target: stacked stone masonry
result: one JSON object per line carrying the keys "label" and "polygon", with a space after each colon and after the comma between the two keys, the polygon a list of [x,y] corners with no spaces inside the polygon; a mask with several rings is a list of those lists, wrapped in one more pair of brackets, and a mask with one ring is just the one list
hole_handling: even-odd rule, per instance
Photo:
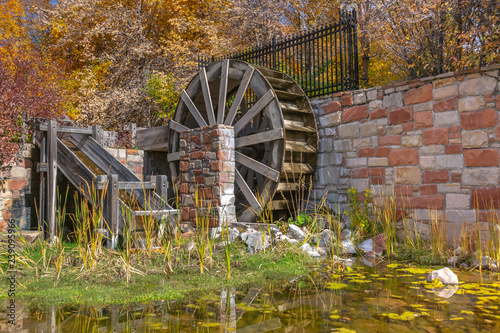
{"label": "stacked stone masonry", "polygon": [[[179,150],[181,154],[179,165],[179,185],[181,216],[182,223],[190,223],[195,226],[201,221],[213,227],[226,223],[230,223],[235,221],[234,193],[235,169],[234,133],[232,126],[214,125],[181,132],[179,142]],[[209,221],[205,220],[209,216]]]}
{"label": "stacked stone masonry", "polygon": [[340,93],[312,101],[318,120],[320,139],[320,148],[315,189],[316,199],[325,194],[329,204],[342,210],[346,200],[347,189],[353,187],[360,191],[373,190],[375,196],[395,195],[399,209],[404,209],[409,217],[419,221],[428,221],[438,213],[449,222],[449,227],[458,230],[461,223],[486,222],[490,213],[500,214],[500,169],[499,160],[500,138],[500,114],[499,65],[474,71],[450,73],[388,85],[371,89]]}

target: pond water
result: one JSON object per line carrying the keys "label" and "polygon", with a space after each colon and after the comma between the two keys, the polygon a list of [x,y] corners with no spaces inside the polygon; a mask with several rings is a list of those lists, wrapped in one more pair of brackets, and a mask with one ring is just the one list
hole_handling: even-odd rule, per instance
{"label": "pond water", "polygon": [[[19,310],[15,332],[245,332],[430,332],[500,332],[500,282],[497,274],[456,270],[461,285],[444,287],[436,283],[427,283],[426,278],[431,269],[399,264],[358,262],[351,269],[346,268],[340,273],[333,264],[321,263],[310,276],[302,277],[283,286],[272,285],[251,287],[244,290],[222,290],[185,300],[166,302],[161,301],[144,304],[110,305],[105,307],[55,308],[46,312]],[[8,329],[4,312],[0,321],[0,332]]]}

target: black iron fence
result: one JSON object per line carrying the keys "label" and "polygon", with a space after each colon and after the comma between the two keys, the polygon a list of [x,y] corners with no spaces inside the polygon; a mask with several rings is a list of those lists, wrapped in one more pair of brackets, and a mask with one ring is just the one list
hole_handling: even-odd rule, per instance
{"label": "black iron fence", "polygon": [[357,37],[357,30],[356,26],[357,20],[355,10],[349,11],[340,10],[338,22],[329,26],[320,27],[300,35],[278,40],[274,38],[270,44],[258,49],[249,49],[239,53],[215,57],[209,57],[199,56],[198,61],[198,68],[204,67],[215,61],[223,59],[236,59],[245,61],[256,65],[269,67],[277,69],[291,76],[302,88],[309,97],[315,97],[327,95],[339,91],[354,90],[359,88]]}

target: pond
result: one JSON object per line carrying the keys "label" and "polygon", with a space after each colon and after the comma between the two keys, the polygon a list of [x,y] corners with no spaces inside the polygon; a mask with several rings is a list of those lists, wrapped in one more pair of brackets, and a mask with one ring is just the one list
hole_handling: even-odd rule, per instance
{"label": "pond", "polygon": [[[166,302],[160,301],[143,304],[111,305],[103,307],[55,308],[45,312],[18,308],[18,318],[15,329],[9,328],[17,332],[243,332],[452,332],[500,332],[500,285],[498,274],[487,272],[470,272],[454,269],[460,280],[459,286],[443,286],[436,282],[427,282],[426,278],[431,269],[399,264],[380,263],[357,259],[354,265],[339,269],[337,264],[322,262],[318,264],[312,274],[292,280],[285,286],[270,285],[264,286],[252,286],[243,290],[223,290],[178,301]],[[0,321],[0,332],[9,329],[4,312]]]}

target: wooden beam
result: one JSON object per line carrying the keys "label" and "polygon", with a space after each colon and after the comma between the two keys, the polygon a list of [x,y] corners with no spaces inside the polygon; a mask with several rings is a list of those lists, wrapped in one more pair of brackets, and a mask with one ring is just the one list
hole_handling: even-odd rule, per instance
{"label": "wooden beam", "polygon": [[224,123],[226,125],[232,125],[238,109],[244,97],[249,84],[255,70],[251,65],[245,72],[237,92],[235,96],[234,100],[228,113],[228,115]]}
{"label": "wooden beam", "polygon": [[57,186],[57,125],[55,120],[50,120],[48,125],[47,136],[47,163],[48,167],[47,178],[47,188],[48,192],[47,199],[47,219],[48,225],[49,239],[51,242],[56,234],[56,220]]}
{"label": "wooden beam", "polygon": [[92,128],[92,139],[93,137],[95,141],[101,145],[102,143],[102,129],[100,125],[93,125]]}
{"label": "wooden beam", "polygon": [[283,129],[281,128],[278,129],[270,130],[268,131],[250,135],[242,137],[235,138],[235,147],[240,147],[267,142],[284,138]]}
{"label": "wooden beam", "polygon": [[[79,134],[92,135],[92,128],[82,128],[70,126],[57,126],[57,132],[64,133],[74,133]],[[47,131],[49,125],[45,124],[40,124],[39,127],[39,131]]]}
{"label": "wooden beam", "polygon": [[247,113],[243,115],[241,119],[234,125],[234,134],[236,135],[263,109],[275,98],[273,91],[269,90],[253,105]]}
{"label": "wooden beam", "polygon": [[106,199],[105,212],[105,220],[107,224],[106,228],[108,229],[107,247],[112,249],[116,249],[117,245],[119,229],[118,228],[119,223],[118,218],[118,199],[119,195],[118,180],[118,175],[114,174],[109,174],[107,177],[107,187],[105,201]]}
{"label": "wooden beam", "polygon": [[195,105],[185,90],[183,90],[181,94],[181,99],[182,99],[200,127],[206,127],[207,125],[206,121],[204,119]]}
{"label": "wooden beam", "polygon": [[180,160],[181,154],[186,152],[182,151],[178,151],[180,152],[171,153],[167,154],[167,161],[169,162],[176,161]]}
{"label": "wooden beam", "polygon": [[218,105],[217,122],[219,124],[223,124],[224,122],[224,117],[226,101],[227,88],[229,73],[229,60],[227,59],[222,62],[221,67],[220,85]]}
{"label": "wooden beam", "polygon": [[45,230],[46,212],[46,182],[47,160],[46,133],[41,133],[43,134],[40,138],[39,142],[40,154],[40,164],[45,164],[45,170],[40,172],[40,187],[39,191],[38,222],[38,226],[39,230]]}
{"label": "wooden beam", "polygon": [[145,129],[137,130],[137,144],[139,149],[147,151],[149,150],[166,149],[168,148],[168,124],[163,126],[155,127]]}
{"label": "wooden beam", "polygon": [[204,98],[207,114],[208,120],[210,125],[215,125],[216,121],[212,103],[209,85],[205,68],[201,68],[199,72],[200,81]]}
{"label": "wooden beam", "polygon": [[169,128],[175,131],[176,132],[180,133],[190,129],[190,128],[187,127],[173,120],[169,120],[168,123]]}
{"label": "wooden beam", "polygon": [[247,156],[240,153],[241,152],[235,151],[235,161],[245,166],[266,177],[271,179],[276,182],[279,180],[280,172],[266,165]]}
{"label": "wooden beam", "polygon": [[242,177],[238,170],[236,168],[235,173],[235,181],[239,188],[240,189],[247,200],[250,206],[254,209],[257,214],[263,209],[257,199],[248,185]]}

